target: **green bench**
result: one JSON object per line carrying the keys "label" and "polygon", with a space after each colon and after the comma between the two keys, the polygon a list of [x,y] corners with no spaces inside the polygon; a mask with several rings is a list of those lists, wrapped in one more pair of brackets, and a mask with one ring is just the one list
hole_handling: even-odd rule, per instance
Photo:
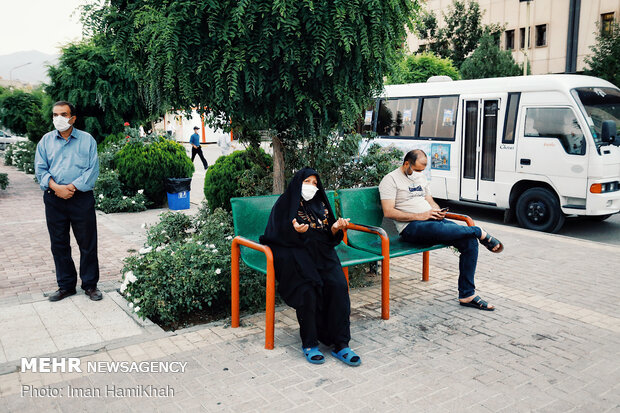
{"label": "green bench", "polygon": [[[357,249],[390,258],[398,257],[423,252],[423,258],[422,281],[429,281],[429,269],[430,251],[447,247],[446,245],[416,245],[402,241],[393,222],[384,218],[378,188],[374,187],[346,189],[338,190],[338,199],[342,217],[348,218],[358,226],[364,226],[377,232],[378,229],[383,229],[389,239],[389,255],[385,256],[385,241],[370,232],[352,232],[347,234],[347,244]],[[382,319],[389,319],[389,272],[385,270],[382,274]],[[468,226],[473,226],[474,222],[470,217],[449,213],[445,217],[466,222]]]}
{"label": "green bench", "polygon": [[[275,276],[273,264],[273,254],[269,247],[258,242],[259,238],[265,230],[272,207],[279,196],[275,195],[231,198],[232,211],[235,235],[231,249],[231,327],[235,328],[239,326],[239,258],[249,267],[266,275],[266,329],[265,348],[274,349],[275,294]],[[348,279],[348,266],[356,265],[371,262],[382,261],[382,278],[389,278],[389,257],[385,254],[377,253],[361,249],[354,248],[342,242],[335,248]],[[388,250],[388,241],[382,229],[376,230],[352,224],[348,226],[350,236],[358,231],[376,233],[380,238],[383,234],[384,251]],[[335,210],[334,191],[326,191],[333,209]]]}

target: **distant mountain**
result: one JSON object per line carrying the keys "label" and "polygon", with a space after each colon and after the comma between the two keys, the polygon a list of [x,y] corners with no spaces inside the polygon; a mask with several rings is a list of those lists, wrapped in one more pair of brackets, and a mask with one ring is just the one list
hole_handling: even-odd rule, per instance
{"label": "distant mountain", "polygon": [[10,79],[11,69],[29,62],[32,62],[25,66],[14,69],[12,75],[12,79],[35,84],[50,82],[47,73],[47,66],[57,64],[59,55],[46,54],[42,52],[32,50],[30,51],[22,51],[0,56],[0,76],[4,79]]}

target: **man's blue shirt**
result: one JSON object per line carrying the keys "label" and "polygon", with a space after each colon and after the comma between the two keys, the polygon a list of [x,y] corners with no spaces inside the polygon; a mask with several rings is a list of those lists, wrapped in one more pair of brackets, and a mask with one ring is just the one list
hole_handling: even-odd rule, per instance
{"label": "man's blue shirt", "polygon": [[196,133],[195,133],[191,135],[190,140],[190,144],[200,147],[200,138],[198,134]]}
{"label": "man's blue shirt", "polygon": [[56,129],[44,135],[38,144],[35,157],[35,173],[42,190],[47,190],[49,186],[49,179],[53,178],[56,183],[63,185],[73,184],[79,191],[89,191],[93,189],[99,173],[99,166],[96,141],[89,133],[73,128],[70,136],[66,141]]}

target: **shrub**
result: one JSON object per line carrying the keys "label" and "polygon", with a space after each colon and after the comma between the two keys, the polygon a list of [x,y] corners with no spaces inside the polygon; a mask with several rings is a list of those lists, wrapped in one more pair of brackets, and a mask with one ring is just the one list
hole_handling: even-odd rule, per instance
{"label": "shrub", "polygon": [[119,174],[120,181],[128,191],[135,192],[143,188],[146,198],[155,205],[163,204],[165,195],[164,184],[164,178],[184,178],[191,177],[194,171],[194,165],[186,154],[183,146],[176,142],[163,137],[158,137],[152,142],[144,142],[139,140],[131,141],[124,146],[117,154],[114,159],[114,163]]}
{"label": "shrub", "polygon": [[4,173],[0,173],[0,189],[5,190],[9,183],[8,174]]}
{"label": "shrub", "polygon": [[[230,300],[230,249],[233,236],[232,218],[230,213],[222,209],[217,209],[213,212],[203,203],[198,213],[190,218],[181,213],[169,212],[160,215],[160,222],[148,229],[146,246],[137,254],[126,258],[121,292],[130,301],[130,305],[138,315],[149,318],[168,327],[179,327],[191,315],[198,313],[209,313],[215,315],[223,315],[228,311]],[[243,309],[255,309],[264,306],[265,294],[265,280],[264,276],[242,265],[240,276],[241,300],[240,304]]]}
{"label": "shrub", "polygon": [[34,174],[34,162],[36,150],[36,144],[30,141],[20,141],[9,146],[5,152],[5,164],[9,166],[14,166],[28,174]]}
{"label": "shrub", "polygon": [[[221,156],[207,171],[205,176],[204,189],[205,198],[211,208],[223,208],[227,210],[231,210],[230,197],[258,195],[271,180],[269,176],[272,169],[272,158],[261,149],[251,147],[244,151],[237,151],[227,156]],[[255,188],[254,184],[263,182]],[[242,186],[239,182],[243,177]]]}
{"label": "shrub", "polygon": [[127,134],[123,132],[118,132],[120,133],[112,134],[108,135],[102,142],[98,144],[98,150],[102,150],[111,145],[124,145],[125,143]]}
{"label": "shrub", "polygon": [[[402,151],[392,147],[384,148],[377,144],[372,144],[372,140],[363,141],[360,134],[347,134],[342,137],[333,134],[304,144],[304,150],[287,151],[288,156],[287,163],[296,169],[309,165],[318,171],[324,186],[329,189],[348,188],[353,187],[378,185],[382,178],[398,166],[403,156]],[[364,155],[360,155],[360,142],[364,145],[371,145]]]}
{"label": "shrub", "polygon": [[137,212],[146,210],[146,199],[142,190],[138,190],[136,194],[132,196],[124,195],[121,186],[118,175],[114,170],[105,170],[100,173],[95,185],[94,192],[96,202],[95,207],[100,210],[106,213],[123,212]]}

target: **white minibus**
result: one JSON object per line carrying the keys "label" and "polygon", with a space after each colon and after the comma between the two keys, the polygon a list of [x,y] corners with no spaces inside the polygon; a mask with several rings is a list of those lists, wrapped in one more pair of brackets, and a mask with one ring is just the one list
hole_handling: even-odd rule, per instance
{"label": "white minibus", "polygon": [[365,114],[363,130],[377,133],[375,141],[384,146],[393,145],[404,151],[421,148],[428,154],[432,194],[435,198],[490,205],[505,209],[510,217],[513,213],[522,227],[542,231],[557,232],[568,215],[590,216],[602,220],[620,211],[620,149],[616,131],[620,123],[620,90],[611,83],[598,78],[578,75],[537,75],[530,76],[456,81],[432,78],[426,83],[385,86],[385,92]]}

